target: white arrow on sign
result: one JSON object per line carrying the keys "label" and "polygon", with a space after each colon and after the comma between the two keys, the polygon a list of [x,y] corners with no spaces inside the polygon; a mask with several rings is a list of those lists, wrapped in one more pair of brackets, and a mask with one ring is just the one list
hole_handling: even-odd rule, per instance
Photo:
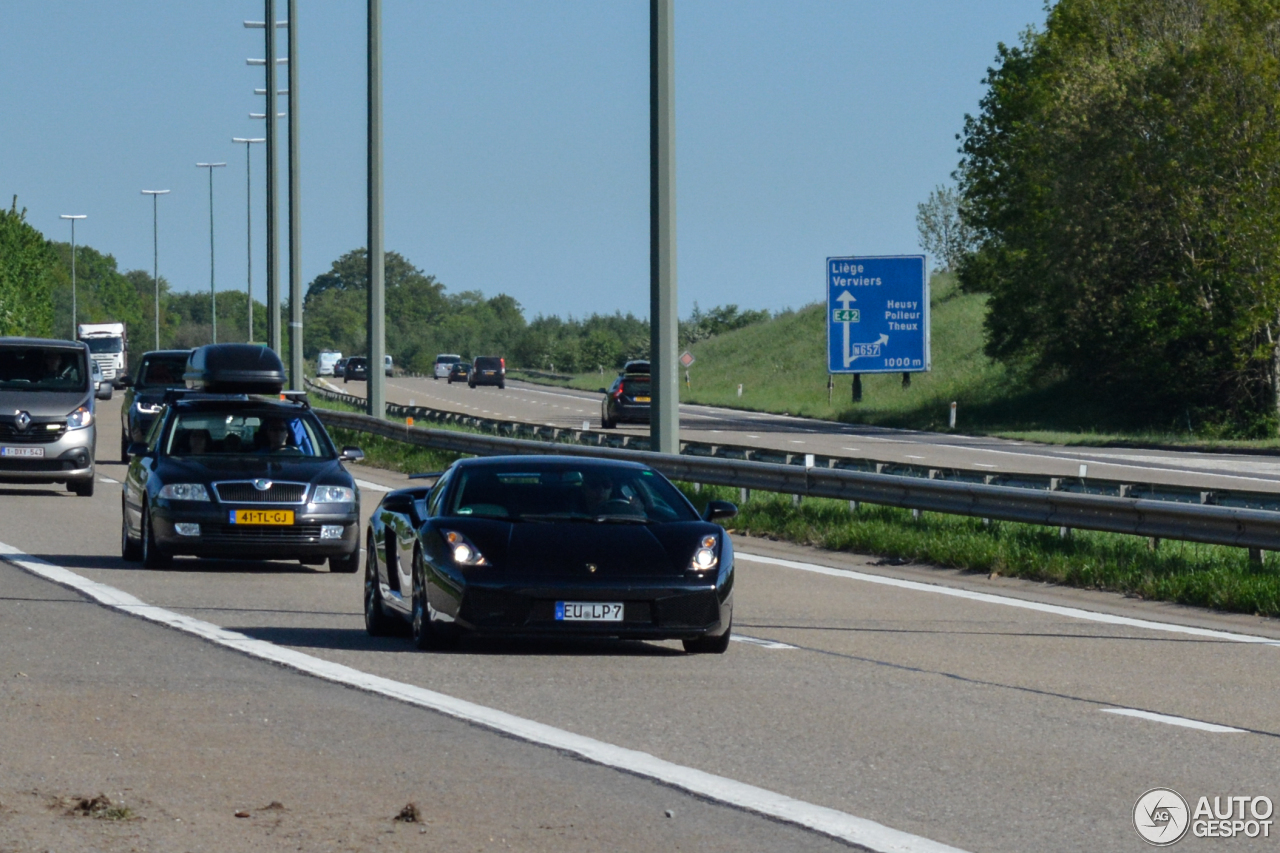
{"label": "white arrow on sign", "polygon": [[[843,321],[843,349],[844,367],[849,367],[854,360],[864,356],[860,355],[853,355],[850,337],[850,322]],[[842,305],[842,310],[848,311],[851,303],[857,300],[846,290],[835,300]],[[870,345],[883,345],[888,343],[888,336],[882,333],[877,341]]]}

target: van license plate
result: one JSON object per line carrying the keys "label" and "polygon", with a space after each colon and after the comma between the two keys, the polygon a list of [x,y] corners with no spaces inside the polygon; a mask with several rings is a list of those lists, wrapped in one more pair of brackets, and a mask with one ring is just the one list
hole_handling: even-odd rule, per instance
{"label": "van license plate", "polygon": [[32,458],[43,458],[46,450],[42,447],[7,447],[0,447],[0,456],[9,457]]}
{"label": "van license plate", "polygon": [[622,603],[584,602],[570,602],[560,601],[556,603],[555,617],[557,621],[622,621],[624,607]]}
{"label": "van license plate", "polygon": [[235,524],[258,525],[290,525],[294,523],[294,512],[290,510],[231,510],[230,515],[230,523]]}

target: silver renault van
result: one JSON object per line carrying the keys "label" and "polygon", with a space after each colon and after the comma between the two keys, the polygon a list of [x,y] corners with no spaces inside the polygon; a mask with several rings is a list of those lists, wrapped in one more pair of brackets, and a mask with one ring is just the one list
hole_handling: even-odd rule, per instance
{"label": "silver renault van", "polygon": [[89,363],[89,347],[81,342],[27,338],[0,337],[0,482],[63,483],[78,496],[91,496],[94,490],[96,445],[95,390]]}

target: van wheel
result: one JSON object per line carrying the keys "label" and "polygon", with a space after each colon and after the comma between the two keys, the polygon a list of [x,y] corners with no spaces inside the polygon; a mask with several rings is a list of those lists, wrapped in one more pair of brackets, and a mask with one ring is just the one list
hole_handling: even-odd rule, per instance
{"label": "van wheel", "polygon": [[80,497],[92,497],[94,493],[95,480],[92,474],[88,479],[73,481],[68,481],[67,486],[68,490]]}

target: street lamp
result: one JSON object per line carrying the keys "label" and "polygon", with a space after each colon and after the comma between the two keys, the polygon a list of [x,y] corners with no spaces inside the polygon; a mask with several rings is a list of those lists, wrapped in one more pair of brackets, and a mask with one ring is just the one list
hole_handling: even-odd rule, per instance
{"label": "street lamp", "polygon": [[208,169],[209,182],[210,224],[210,257],[211,279],[211,305],[212,327],[212,343],[217,343],[216,309],[216,293],[214,273],[214,220],[213,197],[213,183],[212,178],[214,168],[227,166],[225,162],[216,163],[197,163],[195,166]]}
{"label": "street lamp", "polygon": [[252,144],[265,142],[265,138],[246,138],[234,137],[232,141],[236,143],[244,143],[246,147],[246,180],[247,264],[247,285],[246,290],[248,298],[248,314],[247,341],[252,343],[253,335],[252,274],[252,249],[251,198],[251,163],[250,152]]}
{"label": "street lamp", "polygon": [[71,220],[71,255],[72,289],[73,302],[72,307],[72,333],[71,340],[77,340],[77,328],[76,281],[76,262],[75,221],[87,218],[87,215],[61,215],[60,219]]}
{"label": "street lamp", "polygon": [[153,199],[153,278],[155,289],[155,349],[160,349],[160,309],[158,269],[158,229],[157,222],[158,196],[168,194],[171,190],[141,190],[142,195],[150,195]]}

